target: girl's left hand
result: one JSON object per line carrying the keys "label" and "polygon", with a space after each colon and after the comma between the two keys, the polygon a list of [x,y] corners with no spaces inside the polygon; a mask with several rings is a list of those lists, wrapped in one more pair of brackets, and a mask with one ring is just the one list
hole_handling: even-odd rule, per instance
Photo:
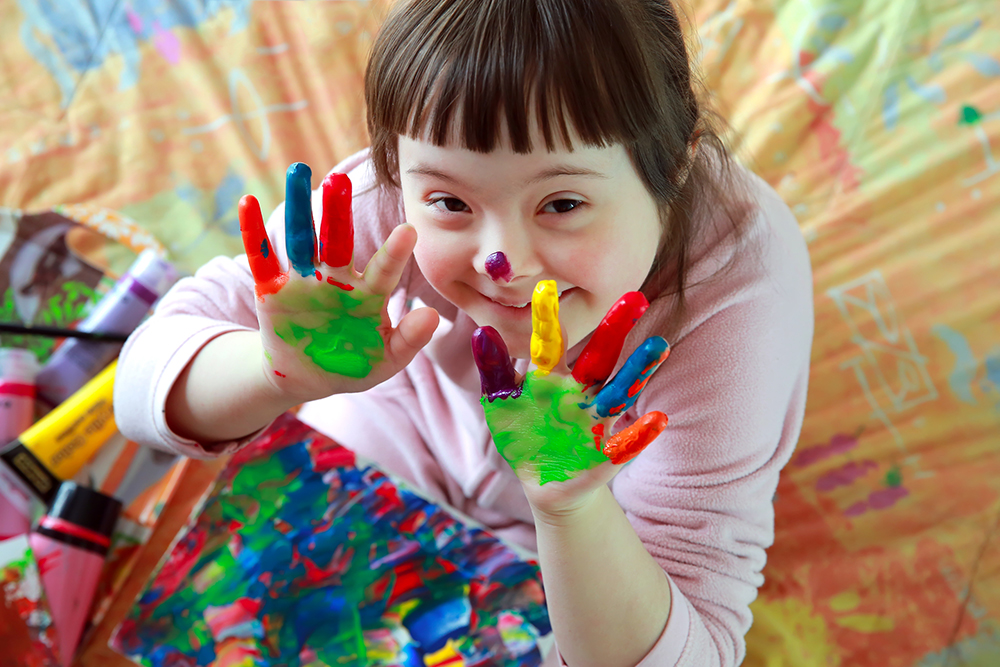
{"label": "girl's left hand", "polygon": [[629,358],[613,379],[605,384],[618,359],[626,336],[649,304],[639,292],[627,293],[610,309],[576,363],[571,375],[563,360],[564,346],[558,314],[558,298],[555,281],[540,281],[533,294],[531,355],[537,369],[517,378],[505,343],[493,327],[479,327],[472,336],[473,352],[481,374],[483,394],[481,401],[495,444],[522,483],[533,510],[553,516],[565,515],[585,505],[597,489],[609,482],[625,464],[650,444],[666,428],[667,418],[661,411],[649,412],[632,425],[611,437],[606,435],[619,416],[632,406],[651,375],[669,355],[669,346],[662,337],[649,337]]}

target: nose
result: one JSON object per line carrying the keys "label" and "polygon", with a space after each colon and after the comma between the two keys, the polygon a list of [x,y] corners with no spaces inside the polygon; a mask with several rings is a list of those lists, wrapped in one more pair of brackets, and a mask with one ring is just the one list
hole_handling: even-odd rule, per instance
{"label": "nose", "polygon": [[479,248],[473,260],[477,272],[486,276],[498,284],[506,284],[525,278],[534,278],[541,273],[542,265],[535,248],[535,244],[530,233],[521,221],[509,219],[485,221],[479,240]]}

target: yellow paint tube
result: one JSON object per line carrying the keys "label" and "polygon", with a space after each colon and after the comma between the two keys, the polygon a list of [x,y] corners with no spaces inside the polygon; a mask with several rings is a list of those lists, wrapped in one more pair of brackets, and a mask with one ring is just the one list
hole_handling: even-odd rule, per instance
{"label": "yellow paint tube", "polygon": [[27,430],[0,452],[0,468],[6,463],[7,470],[15,474],[19,483],[47,505],[54,499],[60,483],[75,476],[97,451],[117,430],[113,412],[113,390],[116,360],[65,401]]}

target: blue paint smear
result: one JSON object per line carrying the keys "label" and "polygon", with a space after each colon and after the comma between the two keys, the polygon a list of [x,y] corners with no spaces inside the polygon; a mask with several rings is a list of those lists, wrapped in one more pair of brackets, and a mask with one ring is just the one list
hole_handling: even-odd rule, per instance
{"label": "blue paint smear", "polygon": [[119,82],[119,90],[127,90],[135,86],[139,78],[143,45],[154,39],[157,31],[167,31],[177,28],[196,28],[224,11],[232,11],[235,16],[230,28],[231,34],[245,29],[249,25],[250,0],[88,0],[84,2],[68,2],[64,0],[17,0],[24,19],[20,27],[20,37],[27,51],[48,70],[63,94],[62,108],[69,106],[81,73],[103,67],[110,57],[119,56],[122,67]]}
{"label": "blue paint smear", "polygon": [[945,325],[939,325],[931,326],[931,332],[945,343],[955,358],[954,366],[948,378],[949,387],[954,395],[961,401],[975,406],[978,402],[972,392],[972,385],[977,373],[978,363],[965,336],[959,332]]}
{"label": "blue paint smear", "polygon": [[311,169],[303,163],[293,163],[286,172],[286,191],[285,214],[286,249],[292,267],[304,277],[314,274],[315,235],[311,201]]}
{"label": "blue paint smear", "polygon": [[[263,436],[233,457],[186,533],[179,538],[167,565],[163,566],[111,642],[114,647],[144,666],[163,667],[170,665],[208,666],[217,658],[215,642],[226,636],[241,636],[247,647],[260,650],[266,664],[299,665],[302,653],[312,651],[321,665],[371,665],[365,656],[368,634],[388,631],[403,641],[389,665],[423,665],[422,656],[444,647],[449,640],[466,664],[484,667],[536,667],[542,660],[537,646],[525,648],[523,636],[544,636],[551,633],[537,563],[526,561],[490,534],[464,525],[448,512],[399,486],[374,467],[357,467],[338,445],[286,414]],[[262,607],[254,619],[243,618],[227,628],[209,628],[205,619],[208,608],[228,605],[246,599]],[[505,647],[497,623],[505,612],[524,620],[520,643]],[[198,648],[192,647],[191,637],[199,637]]]}
{"label": "blue paint smear", "polygon": [[[668,349],[669,345],[662,337],[656,336],[649,338],[633,352],[612,381],[601,390],[595,398],[593,404],[599,416],[606,417],[623,412],[632,406],[638,398],[639,391],[629,397],[629,392],[635,384],[644,380],[655,371],[657,367],[647,368]],[[625,408],[618,409],[621,405]]]}

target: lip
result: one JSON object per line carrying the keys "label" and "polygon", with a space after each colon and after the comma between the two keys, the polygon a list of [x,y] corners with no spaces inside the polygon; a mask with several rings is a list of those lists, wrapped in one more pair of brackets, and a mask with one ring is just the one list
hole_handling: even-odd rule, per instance
{"label": "lip", "polygon": [[[526,302],[514,302],[495,299],[484,294],[480,294],[493,308],[498,309],[508,317],[512,316],[516,317],[526,315],[530,316],[531,310],[531,303],[530,299]],[[566,297],[577,289],[575,286],[564,290],[559,295],[559,300],[561,304]]]}

